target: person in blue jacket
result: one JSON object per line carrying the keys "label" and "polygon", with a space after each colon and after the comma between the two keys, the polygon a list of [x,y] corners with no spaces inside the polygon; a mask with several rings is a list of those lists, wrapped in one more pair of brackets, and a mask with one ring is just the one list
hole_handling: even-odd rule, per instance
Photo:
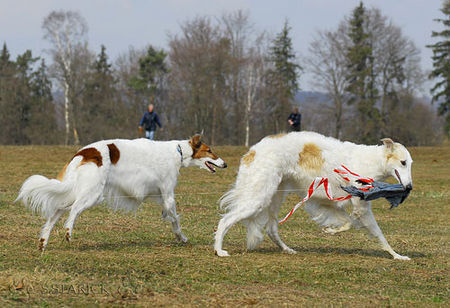
{"label": "person in blue jacket", "polygon": [[289,115],[288,120],[288,122],[292,131],[300,131],[301,129],[301,114],[299,113],[299,109],[300,108],[296,107],[292,110],[294,111]]}
{"label": "person in blue jacket", "polygon": [[139,131],[142,133],[145,128],[145,135],[149,140],[153,140],[157,124],[162,130],[162,126],[159,118],[156,112],[154,112],[154,105],[149,103],[148,107],[148,111],[145,112],[139,124]]}

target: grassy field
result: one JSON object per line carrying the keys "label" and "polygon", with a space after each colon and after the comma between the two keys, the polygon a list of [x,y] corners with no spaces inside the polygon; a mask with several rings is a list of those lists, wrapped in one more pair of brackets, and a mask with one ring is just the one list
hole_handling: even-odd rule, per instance
{"label": "grassy field", "polygon": [[[63,218],[53,230],[46,252],[41,255],[38,250],[38,235],[44,219],[33,215],[21,205],[12,203],[22,182],[30,175],[39,174],[54,178],[77,149],[72,147],[16,147],[2,146],[0,152],[0,306],[79,306],[83,305],[118,306],[128,304],[140,306],[182,305],[197,306],[221,305],[354,306],[448,306],[449,290],[450,147],[412,148],[414,189],[406,202],[391,211],[386,200],[377,200],[373,205],[375,216],[388,241],[397,252],[411,257],[412,261],[395,261],[361,230],[353,230],[335,235],[324,234],[304,211],[298,211],[280,229],[280,234],[287,244],[298,251],[297,255],[282,254],[267,238],[256,252],[247,252],[245,248],[245,229],[240,225],[232,228],[225,239],[224,247],[233,255],[229,258],[217,258],[213,252],[213,233],[219,219],[218,199],[234,180],[240,156],[247,150],[242,147],[216,147],[216,152],[227,161],[229,168],[213,174],[197,169],[182,169],[177,189],[177,202],[183,229],[190,240],[188,245],[179,244],[172,235],[170,225],[160,219],[160,206],[150,203],[143,204],[136,214],[114,213],[101,205],[83,213],[76,222],[72,243],[64,242]],[[290,196],[280,212],[285,213],[298,201],[298,197]]]}

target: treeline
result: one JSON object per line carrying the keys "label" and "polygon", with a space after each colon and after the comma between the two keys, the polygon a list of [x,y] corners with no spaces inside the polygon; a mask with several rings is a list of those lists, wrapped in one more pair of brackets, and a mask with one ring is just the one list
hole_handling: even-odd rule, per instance
{"label": "treeline", "polygon": [[[439,142],[442,135],[442,121],[418,93],[426,78],[420,67],[419,52],[413,42],[402,34],[401,30],[377,9],[366,9],[361,2],[333,31],[318,31],[311,45],[309,55],[300,58],[293,50],[289,24],[287,20],[279,33],[273,36],[256,29],[248,14],[239,11],[223,15],[219,18],[197,17],[181,24],[179,33],[169,35],[168,50],[162,50],[150,45],[142,50],[131,48],[111,62],[103,45],[97,55],[89,49],[87,39],[87,24],[80,14],[70,11],[52,11],[44,20],[42,26],[44,36],[50,44],[51,64],[47,67],[44,61],[28,51],[12,60],[5,42],[0,57],[0,144],[86,144],[103,138],[138,138],[137,125],[148,104],[153,103],[162,120],[164,130],[157,132],[157,139],[185,138],[196,132],[203,131],[211,144],[253,144],[265,135],[289,130],[287,118],[293,106],[299,106],[303,117],[302,128],[358,142],[377,143],[380,137],[388,136],[409,145],[433,144]],[[301,104],[294,99],[300,88],[299,79],[301,73],[307,71],[314,76],[314,90],[325,94],[311,96]]]}

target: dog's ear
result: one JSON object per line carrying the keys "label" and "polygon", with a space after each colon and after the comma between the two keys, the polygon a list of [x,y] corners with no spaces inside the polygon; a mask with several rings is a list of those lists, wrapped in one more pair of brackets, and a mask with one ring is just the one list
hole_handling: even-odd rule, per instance
{"label": "dog's ear", "polygon": [[191,137],[189,142],[192,148],[199,148],[202,143],[201,138],[202,136],[199,134],[195,134],[195,135]]}
{"label": "dog's ear", "polygon": [[384,146],[386,146],[387,149],[392,151],[394,147],[394,141],[392,139],[388,138],[384,138],[380,140],[383,142]]}

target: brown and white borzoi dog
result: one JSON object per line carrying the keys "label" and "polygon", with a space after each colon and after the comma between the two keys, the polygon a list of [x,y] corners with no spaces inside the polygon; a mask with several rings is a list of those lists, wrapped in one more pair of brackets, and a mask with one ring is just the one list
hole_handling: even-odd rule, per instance
{"label": "brown and white borzoi dog", "polygon": [[172,223],[172,229],[177,238],[185,243],[187,240],[186,236],[182,233],[177,213],[174,192],[181,167],[197,166],[215,173],[215,167],[226,168],[226,163],[212,152],[211,148],[202,142],[200,135],[195,135],[190,140],[174,141],[151,141],[147,139],[125,140],[118,139],[101,141],[88,145],[77,152],[61,172],[57,179],[49,179],[40,175],[34,175],[28,178],[22,186],[16,201],[20,200],[28,207],[41,213],[47,220],[41,232],[39,249],[43,251],[47,244],[51,230],[64,212],[71,210],[65,225],[66,233],[66,239],[70,241],[75,220],[81,212],[105,200],[113,209],[135,210],[149,196],[154,196],[162,205],[162,217]]}
{"label": "brown and white borzoi dog", "polygon": [[[215,253],[220,256],[228,256],[228,252],[222,249],[223,238],[231,226],[240,221],[247,227],[247,247],[251,250],[256,248],[263,239],[265,228],[270,239],[287,253],[296,253],[280,239],[278,232],[278,214],[281,204],[289,190],[296,190],[302,199],[306,194],[308,188],[316,177],[325,177],[329,179],[329,184],[336,197],[348,195],[339,188],[348,184],[332,171],[342,165],[359,174],[379,181],[393,175],[406,189],[412,189],[411,165],[412,157],[404,146],[387,138],[382,140],[384,144],[380,146],[359,145],[349,142],[344,142],[312,132],[295,132],[288,134],[284,134],[266,137],[258,143],[250,148],[249,152],[242,158],[236,182],[233,188],[222,197],[221,205],[228,211],[219,222],[215,238]],[[373,216],[370,203],[355,197],[343,202],[329,202],[322,185],[305,204],[305,209],[317,223],[324,227],[324,232],[333,233],[349,230],[351,226],[364,227],[379,240],[383,249],[387,251],[396,259],[409,260],[408,257],[397,254],[388,243]],[[344,207],[351,203],[353,207],[352,215],[348,215]]]}

